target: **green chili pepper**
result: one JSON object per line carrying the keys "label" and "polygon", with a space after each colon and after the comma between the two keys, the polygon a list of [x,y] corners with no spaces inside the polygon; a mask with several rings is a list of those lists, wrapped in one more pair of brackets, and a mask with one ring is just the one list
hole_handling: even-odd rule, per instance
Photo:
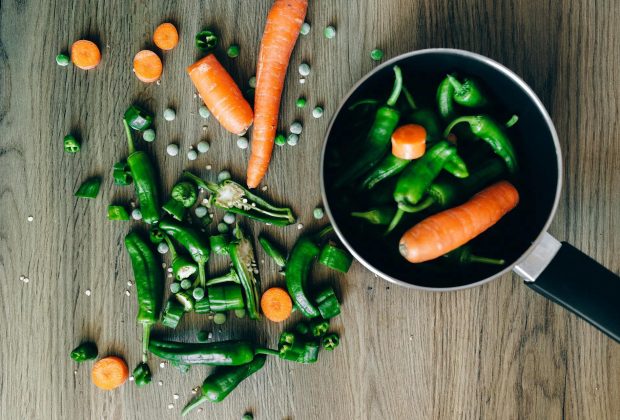
{"label": "green chili pepper", "polygon": [[308,324],[304,322],[300,322],[295,325],[295,331],[300,334],[303,335],[310,335],[310,328]]}
{"label": "green chili pepper", "polygon": [[125,245],[131,260],[135,282],[137,290],[138,310],[137,321],[143,326],[142,351],[142,364],[147,362],[149,340],[151,329],[158,321],[161,309],[164,290],[164,280],[162,272],[153,252],[146,242],[135,232],[131,232],[125,238]]}
{"label": "green chili pepper", "polygon": [[182,410],[182,415],[184,416],[199,405],[207,401],[215,403],[222,401],[244,380],[261,369],[264,365],[266,360],[266,356],[260,355],[255,357],[252,361],[242,366],[228,367],[221,367],[207,377],[203,383],[199,395],[193,398]]}
{"label": "green chili pepper", "polygon": [[173,329],[177,327],[182,318],[185,313],[185,309],[181,303],[173,296],[170,296],[166,303],[163,311],[162,320],[162,324],[165,326]]}
{"label": "green chili pepper", "polygon": [[102,180],[100,177],[92,177],[83,182],[75,193],[74,195],[79,198],[83,198],[92,199],[96,198],[99,192]]}
{"label": "green chili pepper", "polygon": [[195,36],[195,44],[198,49],[203,52],[207,53],[211,53],[215,48],[218,42],[218,38],[213,31],[205,28],[201,31]]}
{"label": "green chili pepper", "polygon": [[338,334],[334,333],[330,333],[323,337],[322,341],[322,345],[325,350],[331,351],[335,349],[339,345],[340,341]]}
{"label": "green chili pepper", "polygon": [[167,234],[171,236],[189,252],[192,258],[198,265],[198,285],[204,289],[206,281],[205,270],[205,265],[209,258],[210,252],[208,243],[204,241],[199,233],[192,229],[184,226],[175,221],[163,219],[158,226]]}
{"label": "green chili pepper", "polygon": [[108,220],[113,220],[126,221],[130,220],[130,216],[124,206],[118,205],[109,205],[107,210],[107,214]]}
{"label": "green chili pepper", "polygon": [[295,244],[290,254],[286,267],[286,282],[288,291],[295,304],[303,315],[310,318],[317,317],[320,313],[308,297],[305,290],[308,277],[312,261],[320,255],[320,249],[316,244],[313,237],[304,235],[299,238]]}
{"label": "green chili pepper", "polygon": [[149,237],[150,241],[154,244],[158,244],[164,241],[166,237],[165,233],[160,229],[157,227],[151,227],[150,231],[149,232]]}
{"label": "green chili pepper", "polygon": [[138,131],[143,131],[147,129],[151,126],[153,119],[152,115],[148,112],[140,107],[136,105],[132,105],[125,111],[124,115],[124,119],[131,128]]}
{"label": "green chili pepper", "polygon": [[251,241],[245,236],[241,228],[238,225],[235,230],[235,240],[229,246],[229,252],[233,267],[236,271],[245,295],[246,308],[248,315],[251,319],[259,319],[260,290],[261,288],[254,251]]}
{"label": "green chili pepper", "polygon": [[143,218],[146,224],[151,224],[156,223],[160,217],[160,212],[155,171],[153,166],[147,154],[142,151],[135,151],[132,134],[128,122],[124,118],[123,122],[125,129],[130,154],[127,158],[127,163],[130,169]]}
{"label": "green chili pepper", "polygon": [[238,275],[234,268],[231,268],[230,271],[225,274],[224,275],[207,280],[206,285],[208,287],[219,284],[231,282],[233,283],[240,284],[240,280]]}
{"label": "green chili pepper", "polygon": [[458,154],[455,154],[448,158],[448,159],[444,164],[443,169],[447,172],[453,175],[458,178],[466,178],[470,175],[466,164],[463,160]]}
{"label": "green chili pepper", "polygon": [[464,245],[448,253],[443,256],[448,260],[454,263],[465,265],[475,263],[479,263],[493,265],[505,265],[505,259],[498,259],[485,257],[474,255],[470,245]]}
{"label": "green chili pepper", "polygon": [[329,320],[317,319],[319,320],[314,320],[310,321],[308,329],[311,336],[318,338],[324,336],[328,332],[329,328]]}
{"label": "green chili pepper", "polygon": [[322,248],[321,253],[318,259],[320,263],[334,270],[339,271],[343,273],[347,273],[352,263],[353,259],[351,255],[346,251],[330,243],[328,243]]}
{"label": "green chili pepper", "polygon": [[390,153],[389,153],[374,167],[361,183],[361,188],[371,189],[376,185],[383,180],[401,173],[411,161],[409,160],[399,158]]}
{"label": "green chili pepper", "polygon": [[184,308],[185,312],[190,312],[194,310],[195,308],[196,303],[194,298],[193,297],[192,293],[186,290],[182,290],[184,291],[179,292],[174,295],[177,300]]}
{"label": "green chili pepper", "polygon": [[63,141],[64,151],[68,153],[73,154],[77,153],[80,149],[80,143],[75,136],[74,136],[70,134],[64,137]]}
{"label": "green chili pepper", "polygon": [[184,207],[188,208],[193,206],[197,200],[198,194],[196,186],[192,183],[188,181],[183,181],[178,183],[172,188],[171,197],[175,200],[181,203]]}
{"label": "green chili pepper", "polygon": [[96,359],[98,355],[98,350],[96,344],[92,342],[84,342],[71,351],[70,356],[73,360],[79,363],[90,360]]}
{"label": "green chili pepper", "polygon": [[504,160],[511,174],[518,172],[518,165],[515,153],[512,144],[501,125],[495,122],[491,117],[484,115],[478,115],[476,116],[465,116],[457,118],[450,123],[444,131],[444,135],[447,136],[457,124],[464,122],[468,123],[472,133],[490,145],[494,152]]}
{"label": "green chili pepper", "polygon": [[286,258],[282,252],[277,245],[276,245],[266,237],[264,235],[260,235],[258,239],[261,246],[264,250],[266,254],[272,258],[278,266],[283,267],[286,265]]}
{"label": "green chili pepper", "polygon": [[439,141],[442,135],[441,124],[439,118],[435,112],[429,109],[423,108],[418,108],[413,111],[408,118],[411,123],[417,124],[422,126],[425,128],[427,135],[427,142],[432,142]]}
{"label": "green chili pepper", "polygon": [[278,226],[284,226],[289,225],[295,222],[295,217],[290,208],[276,207],[265,200],[252,193],[241,185],[229,179],[223,181],[218,184],[205,181],[198,177],[188,172],[184,172],[183,176],[193,181],[200,187],[209,190],[212,194],[210,200],[216,207],[260,221]]}
{"label": "green chili pepper", "polygon": [[329,319],[339,315],[341,311],[340,304],[333,288],[330,286],[319,292],[316,296],[315,301],[321,316],[325,319]]}
{"label": "green chili pepper", "polygon": [[217,342],[199,343],[187,343],[152,339],[148,349],[155,355],[170,362],[187,365],[235,366],[243,365],[250,362],[259,354],[269,354],[276,355],[276,351],[256,346],[256,344],[246,340],[233,340]]}
{"label": "green chili pepper", "polygon": [[223,312],[233,310],[244,309],[245,307],[242,289],[239,285],[232,283],[208,287],[207,291],[208,293],[208,299],[211,312]]}
{"label": "green chili pepper", "polygon": [[464,107],[484,107],[488,102],[479,85],[474,79],[467,79],[462,83],[455,77],[451,75],[447,75],[446,77],[454,89],[453,98],[455,102]]}
{"label": "green chili pepper", "polygon": [[175,219],[179,221],[183,221],[186,215],[187,210],[183,204],[179,201],[172,198],[166,202],[162,208],[164,211]]}
{"label": "green chili pepper", "polygon": [[230,242],[228,235],[224,234],[217,234],[219,235],[214,235],[209,238],[211,250],[216,254],[221,255],[228,255],[228,249]]}
{"label": "green chili pepper", "polygon": [[123,160],[118,162],[113,165],[113,179],[115,185],[126,186],[131,184],[132,182],[131,172],[127,162]]}
{"label": "green chili pepper", "polygon": [[444,120],[449,120],[453,119],[455,115],[453,94],[454,96],[454,88],[450,82],[449,78],[445,78],[440,84],[437,91],[436,99],[439,113]]}
{"label": "green chili pepper", "polygon": [[357,217],[363,219],[372,224],[379,225],[388,225],[393,218],[395,214],[396,210],[393,206],[384,206],[380,207],[376,207],[364,212],[352,212],[351,216]]}
{"label": "green chili pepper", "polygon": [[150,383],[152,379],[152,375],[148,364],[144,363],[140,363],[134,370],[132,374],[135,383],[137,387],[141,387]]}
{"label": "green chili pepper", "polygon": [[304,338],[296,334],[289,332],[283,332],[280,337],[278,345],[279,357],[282,359],[305,364],[317,362],[320,345],[318,341]]}
{"label": "green chili pepper", "polygon": [[183,256],[178,254],[177,250],[168,236],[164,234],[164,239],[168,246],[169,250],[171,254],[171,266],[173,274],[177,280],[182,280],[187,279],[196,273],[199,267],[191,260]]}

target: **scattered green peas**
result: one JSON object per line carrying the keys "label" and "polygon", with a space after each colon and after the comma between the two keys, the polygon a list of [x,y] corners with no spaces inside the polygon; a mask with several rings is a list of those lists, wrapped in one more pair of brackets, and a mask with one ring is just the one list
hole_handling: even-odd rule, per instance
{"label": "scattered green peas", "polygon": [[205,141],[202,141],[197,144],[197,148],[198,152],[203,153],[209,152],[208,151],[210,147],[209,143]]}
{"label": "scattered green peas", "polygon": [[201,287],[197,287],[193,290],[192,294],[195,300],[198,301],[202,300],[204,298],[205,294],[205,292],[203,288]]}
{"label": "scattered green peas", "polygon": [[322,117],[324,112],[323,108],[319,106],[316,106],[312,111],[312,116],[317,119]]}
{"label": "scattered green peas", "polygon": [[217,229],[219,233],[227,233],[229,229],[228,225],[225,223],[221,222],[217,224]]}
{"label": "scattered green peas", "polygon": [[253,76],[249,79],[248,83],[251,88],[255,88],[256,86],[256,78],[257,77]]}
{"label": "scattered green peas", "polygon": [[176,113],[174,109],[170,108],[166,108],[163,112],[163,116],[166,121],[171,121],[175,120],[176,116]]}
{"label": "scattered green peas", "polygon": [[223,217],[223,222],[229,225],[230,225],[234,224],[236,219],[235,214],[234,214],[230,212],[226,212]]}
{"label": "scattered green peas", "polygon": [[324,30],[324,35],[327,39],[331,39],[335,37],[336,35],[336,29],[335,27],[330,25],[331,26],[327,26]]}
{"label": "scattered green peas", "polygon": [[198,342],[207,342],[212,337],[212,333],[207,331],[200,331],[196,333],[196,338]]}
{"label": "scattered green peas", "polygon": [[299,108],[304,108],[306,104],[306,99],[303,97],[299,97],[296,102],[296,106]]}
{"label": "scattered green peas", "polygon": [[231,175],[229,171],[225,170],[222,171],[217,174],[217,180],[218,182],[222,182],[226,180],[231,179]]}
{"label": "scattered green peas", "polygon": [[307,63],[301,63],[298,68],[298,70],[301,76],[307,76],[310,74],[311,68],[309,64]]}
{"label": "scattered green peas", "polygon": [[216,324],[220,325],[225,323],[227,318],[225,313],[217,313],[214,315],[213,322]]}
{"label": "scattered green peas", "polygon": [[305,35],[309,34],[310,30],[311,30],[311,26],[308,22],[304,22],[301,27],[300,29],[300,33],[301,35]]}
{"label": "scattered green peas", "polygon": [[179,152],[179,146],[176,144],[172,143],[172,144],[167,145],[166,150],[167,154],[170,156],[177,156]]}
{"label": "scattered green peas", "polygon": [[69,65],[70,61],[69,57],[65,54],[61,53],[62,54],[58,54],[55,59],[57,64],[58,65],[64,67]]}
{"label": "scattered green peas", "polygon": [[131,213],[131,217],[135,220],[141,220],[142,218],[142,214],[140,209],[138,208],[134,209],[133,209]]}
{"label": "scattered green peas", "polygon": [[187,153],[187,158],[191,161],[196,160],[198,156],[197,152],[193,149],[190,149]]}
{"label": "scattered green peas", "polygon": [[242,416],[241,420],[253,420],[253,415],[249,413],[247,413]]}
{"label": "scattered green peas", "polygon": [[247,138],[243,137],[239,137],[236,142],[238,148],[243,149],[247,149],[249,146],[249,142]]}
{"label": "scattered green peas", "polygon": [[181,289],[181,286],[179,282],[172,282],[170,285],[170,292],[174,294],[178,293]]}
{"label": "scattered green peas", "polygon": [[208,108],[204,105],[203,105],[201,106],[200,106],[198,111],[200,116],[201,117],[205,119],[209,118],[210,114],[210,112]]}
{"label": "scattered green peas", "polygon": [[157,247],[157,251],[161,254],[166,254],[169,250],[169,248],[166,242],[160,242]]}
{"label": "scattered green peas", "polygon": [[375,61],[379,61],[383,58],[384,54],[384,53],[382,50],[378,49],[373,49],[370,53],[370,55],[371,59]]}
{"label": "scattered green peas", "polygon": [[324,216],[324,211],[321,207],[317,207],[313,210],[313,214],[314,218],[318,220],[323,218]]}
{"label": "scattered green peas", "polygon": [[289,129],[290,132],[298,135],[302,133],[303,127],[301,123],[302,122],[296,121],[292,123]]}
{"label": "scattered green peas", "polygon": [[72,154],[73,154],[77,153],[80,149],[80,143],[73,135],[69,134],[64,137],[63,142],[65,152]]}
{"label": "scattered green peas", "polygon": [[185,290],[189,289],[190,288],[192,284],[191,280],[187,279],[185,279],[180,282],[180,284],[181,288]]}
{"label": "scattered green peas", "polygon": [[196,217],[201,218],[205,217],[207,215],[208,211],[206,207],[202,206],[199,206],[194,210]]}
{"label": "scattered green peas", "polygon": [[230,58],[234,58],[238,57],[240,52],[240,48],[239,45],[235,44],[231,44],[227,50],[227,54]]}
{"label": "scattered green peas", "polygon": [[281,146],[285,145],[287,141],[287,139],[285,135],[280,133],[281,134],[277,134],[274,141],[276,145]]}
{"label": "scattered green peas", "polygon": [[143,140],[148,142],[152,142],[155,140],[156,136],[156,134],[154,130],[150,128],[148,129],[146,129],[143,133]]}
{"label": "scattered green peas", "polygon": [[238,309],[234,311],[236,317],[239,318],[245,318],[246,314],[246,313],[245,309]]}
{"label": "scattered green peas", "polygon": [[300,137],[296,134],[293,133],[289,135],[286,141],[288,145],[293,146],[297,145],[299,138]]}

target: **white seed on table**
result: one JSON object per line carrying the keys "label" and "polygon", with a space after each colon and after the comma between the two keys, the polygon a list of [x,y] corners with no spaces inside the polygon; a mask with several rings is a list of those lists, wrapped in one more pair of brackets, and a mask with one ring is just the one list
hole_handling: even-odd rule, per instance
{"label": "white seed on table", "polygon": [[168,267],[167,270],[167,272],[172,272],[173,271],[172,267]]}
{"label": "white seed on table", "polygon": [[27,221],[30,222],[32,222],[34,219],[34,217],[30,215],[30,216],[27,217]]}
{"label": "white seed on table", "polygon": [[30,279],[28,277],[24,277],[23,282],[25,283],[29,283]]}
{"label": "white seed on table", "polygon": [[168,409],[172,409],[174,408],[174,404],[170,403],[170,405],[169,403],[167,407]]}
{"label": "white seed on table", "polygon": [[157,86],[160,86],[161,84],[161,80],[157,80],[156,83]]}
{"label": "white seed on table", "polygon": [[231,175],[229,171],[225,170],[222,171],[217,174],[217,181],[220,182],[224,181],[225,180],[231,179]]}
{"label": "white seed on table", "polygon": [[163,386],[163,381],[161,380],[159,380],[158,383],[159,386]]}
{"label": "white seed on table", "polygon": [[166,263],[162,263],[162,268],[164,268],[164,270],[167,266],[167,264]]}
{"label": "white seed on table", "polygon": [[72,372],[74,373],[72,374],[77,375],[78,371],[77,369]]}
{"label": "white seed on table", "polygon": [[135,381],[134,380],[134,376],[133,375],[131,376],[127,379],[131,382]]}
{"label": "white seed on table", "polygon": [[207,198],[203,198],[201,202],[203,205],[207,205],[209,201]]}
{"label": "white seed on table", "polygon": [[209,143],[205,141],[202,141],[197,144],[197,148],[198,152],[203,153],[205,153],[209,151],[210,145]]}
{"label": "white seed on table", "polygon": [[205,131],[207,130],[207,126],[205,124],[203,127],[202,125],[202,130]]}
{"label": "white seed on table", "polygon": [[127,286],[130,287],[133,285],[132,281],[127,281]]}
{"label": "white seed on table", "polygon": [[300,78],[299,81],[300,84],[304,84],[306,81],[306,79],[304,78]]}
{"label": "white seed on table", "polygon": [[249,142],[247,138],[243,137],[239,137],[237,140],[237,147],[241,149],[247,149],[249,146]]}
{"label": "white seed on table", "polygon": [[169,247],[168,246],[165,242],[160,242],[157,247],[157,251],[161,254],[165,254],[169,251]]}
{"label": "white seed on table", "polygon": [[133,209],[131,213],[131,217],[135,220],[141,220],[142,218],[142,214],[140,209],[136,208],[134,209]]}
{"label": "white seed on table", "polygon": [[179,394],[173,394],[173,399],[178,400],[179,398]]}
{"label": "white seed on table", "polygon": [[209,164],[205,166],[206,171],[207,170],[211,170],[212,169],[212,165]]}
{"label": "white seed on table", "polygon": [[309,64],[304,62],[299,65],[298,70],[301,76],[308,76],[310,73],[311,69]]}
{"label": "white seed on table", "polygon": [[170,156],[177,156],[179,152],[179,146],[176,144],[172,143],[172,144],[167,145],[166,150],[167,154]]}
{"label": "white seed on table", "polygon": [[19,278],[22,282],[25,278],[25,276],[24,275],[20,275]]}
{"label": "white seed on table", "polygon": [[125,294],[126,296],[130,296],[131,294],[132,293],[128,290],[125,290]]}
{"label": "white seed on table", "polygon": [[90,289],[86,289],[85,291],[85,295],[87,296],[91,296],[91,292],[92,293]]}
{"label": "white seed on table", "polygon": [[197,152],[194,150],[192,149],[187,152],[187,158],[191,161],[196,160],[198,156]]}
{"label": "white seed on table", "polygon": [[171,278],[174,276],[170,273],[168,273],[167,276],[167,278]]}
{"label": "white seed on table", "polygon": [[165,362],[160,362],[160,368],[165,368],[166,364],[165,366]]}
{"label": "white seed on table", "polygon": [[263,191],[267,191],[268,187],[269,186],[265,185],[260,189]]}
{"label": "white seed on table", "polygon": [[303,227],[303,224],[299,223],[297,226],[298,231],[299,230],[303,229],[304,225]]}
{"label": "white seed on table", "polygon": [[200,413],[202,413],[203,409],[202,407],[199,407],[197,412]]}
{"label": "white seed on table", "polygon": [[176,117],[176,113],[174,109],[170,108],[166,108],[163,112],[163,116],[166,121],[173,121]]}

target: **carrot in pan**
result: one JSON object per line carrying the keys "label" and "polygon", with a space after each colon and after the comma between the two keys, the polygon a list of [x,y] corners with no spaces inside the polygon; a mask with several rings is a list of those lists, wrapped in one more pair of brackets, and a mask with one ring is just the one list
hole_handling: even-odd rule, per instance
{"label": "carrot in pan", "polygon": [[402,256],[412,263],[419,263],[437,258],[465,244],[498,222],[503,216],[514,208],[519,203],[519,194],[515,187],[507,181],[501,181],[482,190],[465,203],[461,205],[430,216],[408,230],[400,239],[399,250]]}
{"label": "carrot in pan", "polygon": [[417,159],[424,155],[425,151],[427,134],[425,129],[423,126],[416,124],[407,124],[397,128],[391,136],[392,150],[392,154],[396,157],[407,160]]}
{"label": "carrot in pan", "polygon": [[251,188],[255,188],[265,176],[271,158],[276,130],[281,97],[287,69],[291,54],[305,18],[308,0],[276,0],[269,12],[260,48],[257,66],[256,87],[254,99],[255,123],[252,136],[251,153],[247,171],[247,185]]}
{"label": "carrot in pan", "polygon": [[71,47],[71,60],[76,67],[85,70],[93,69],[100,63],[101,57],[100,51],[96,44],[91,41],[85,40],[78,40],[73,43]]}
{"label": "carrot in pan", "polygon": [[243,96],[239,88],[235,82],[213,54],[209,54],[188,67],[187,71],[194,85],[198,91],[208,109],[225,129],[236,135],[243,135],[253,122],[253,113],[249,104]]}
{"label": "carrot in pan", "polygon": [[137,53],[134,58],[133,63],[134,72],[137,78],[143,82],[150,83],[157,81],[161,77],[163,70],[162,62],[157,54],[149,50],[142,50]]}

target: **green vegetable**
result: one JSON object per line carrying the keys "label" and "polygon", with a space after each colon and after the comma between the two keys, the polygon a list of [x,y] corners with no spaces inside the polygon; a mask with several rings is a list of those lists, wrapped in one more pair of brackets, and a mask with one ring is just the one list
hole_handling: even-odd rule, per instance
{"label": "green vegetable", "polygon": [[197,202],[198,192],[196,186],[192,183],[187,181],[183,181],[176,184],[172,189],[171,195],[174,200],[181,202],[184,207],[188,208],[193,206]]}
{"label": "green vegetable", "polygon": [[201,301],[205,296],[205,292],[203,288],[199,287],[195,287],[192,292],[192,294],[195,300],[197,301]]}
{"label": "green vegetable", "polygon": [[180,282],[176,281],[175,281],[171,283],[169,287],[171,293],[175,294],[181,291],[181,287]]}
{"label": "green vegetable", "polygon": [[467,79],[462,83],[455,77],[451,75],[447,75],[447,78],[454,89],[453,98],[456,103],[465,107],[484,107],[488,102],[477,81],[471,79]]}
{"label": "green vegetable", "polygon": [[219,284],[231,282],[233,283],[240,284],[240,280],[238,275],[234,268],[231,268],[227,273],[221,276],[209,279],[206,283],[207,287],[213,286]]}
{"label": "green vegetable", "polygon": [[277,354],[274,350],[263,348],[247,340],[233,340],[216,342],[200,343],[187,343],[152,339],[150,343],[149,350],[158,357],[173,363],[187,365],[233,366],[237,366],[246,364],[250,362],[259,354]]}
{"label": "green vegetable", "polygon": [[511,117],[505,124],[506,127],[509,128],[513,126],[517,123],[519,119],[518,115],[512,115]]}
{"label": "green vegetable", "polygon": [[175,219],[179,221],[183,221],[186,215],[187,210],[183,204],[172,197],[171,199],[166,202],[162,207],[164,211]]}
{"label": "green vegetable", "polygon": [[352,212],[351,215],[359,218],[363,219],[372,224],[379,225],[388,225],[393,218],[397,210],[391,205],[387,206],[376,207],[364,212]]}
{"label": "green vegetable", "polygon": [[318,319],[310,321],[308,328],[308,332],[314,337],[321,337],[325,335],[329,329],[329,320]]}
{"label": "green vegetable", "polygon": [[150,231],[149,232],[149,237],[150,241],[154,244],[158,244],[164,241],[166,237],[165,233],[160,229],[157,227],[151,227]]}
{"label": "green vegetable", "polygon": [[189,286],[183,288],[185,289],[191,287],[191,283],[187,279],[198,271],[198,267],[196,263],[182,255],[179,254],[168,236],[164,235],[165,240],[171,253],[171,266],[174,277],[178,280],[188,281]]}
{"label": "green vegetable", "polygon": [[201,51],[205,53],[209,53],[213,51],[217,45],[218,39],[214,32],[206,28],[201,31],[195,36],[195,44],[197,48]]}
{"label": "green vegetable", "polygon": [[75,193],[75,197],[84,198],[92,199],[96,198],[99,192],[102,180],[100,177],[92,177],[83,182]]}
{"label": "green vegetable", "polygon": [[282,359],[304,364],[313,363],[317,361],[320,346],[319,341],[312,339],[307,339],[294,333],[288,332],[283,332],[280,337],[278,347],[279,357]]}
{"label": "green vegetable", "polygon": [[371,189],[385,179],[399,174],[410,164],[411,160],[402,159],[395,156],[391,153],[389,153],[367,174],[361,184],[361,188]]}
{"label": "green vegetable", "polygon": [[331,286],[324,289],[317,294],[315,301],[321,316],[325,319],[329,319],[339,315],[341,311],[339,302],[332,287]]}
{"label": "green vegetable", "polygon": [[381,61],[384,55],[383,51],[379,49],[374,49],[370,52],[370,56],[372,60],[377,61]]}
{"label": "green vegetable", "polygon": [[245,295],[246,309],[248,314],[251,319],[259,319],[260,315],[259,309],[260,297],[260,279],[257,273],[254,251],[251,241],[245,236],[241,228],[238,225],[235,231],[235,240],[229,246],[229,252],[233,267],[236,271]]}
{"label": "green vegetable", "polygon": [[235,44],[231,44],[227,50],[227,54],[230,58],[234,58],[238,57],[240,52],[240,48],[239,45]]}
{"label": "green vegetable", "polygon": [[324,210],[320,207],[316,207],[313,211],[313,217],[318,220],[322,219],[324,216]]}
{"label": "green vegetable", "polygon": [[274,140],[275,144],[279,146],[283,146],[285,145],[287,140],[285,135],[281,133],[277,134]]}
{"label": "green vegetable", "polygon": [[178,301],[174,296],[170,296],[165,305],[162,317],[162,324],[165,326],[173,329],[177,327],[182,318],[185,313],[185,309],[182,304],[178,302]]}
{"label": "green vegetable", "polygon": [[90,360],[96,359],[98,355],[98,350],[96,344],[92,342],[84,342],[71,351],[70,356],[73,360],[79,363]]}
{"label": "green vegetable", "polygon": [[156,135],[155,131],[151,128],[144,130],[143,135],[143,140],[147,142],[152,142],[155,140],[156,136]]}
{"label": "green vegetable", "polygon": [[232,310],[244,309],[245,307],[242,288],[238,285],[233,283],[228,283],[209,287],[207,288],[210,311],[215,312],[222,312]]}
{"label": "green vegetable", "polygon": [[153,116],[147,111],[136,105],[132,105],[125,111],[124,116],[124,120],[128,126],[137,131],[143,131],[147,129],[151,126],[153,120]]}
{"label": "green vegetable", "polygon": [[77,138],[70,134],[64,137],[63,142],[64,147],[64,151],[68,153],[73,154],[77,153],[80,149],[80,143],[77,139]]}
{"label": "green vegetable", "polygon": [[485,257],[477,256],[472,253],[471,246],[467,245],[464,245],[442,256],[452,262],[459,264],[464,265],[475,263],[487,264],[492,265],[503,265],[506,261],[503,259],[497,259]]}
{"label": "green vegetable", "polygon": [[304,108],[306,104],[306,99],[303,97],[301,97],[296,100],[296,106],[299,108]]}
{"label": "green vegetable", "polygon": [[331,351],[335,349],[339,345],[340,341],[338,334],[334,333],[330,333],[323,337],[322,341],[322,345],[325,350]]}
{"label": "green vegetable", "polygon": [[187,279],[183,279],[180,283],[183,290],[187,290],[191,288],[192,287],[192,283],[191,280]]}
{"label": "green vegetable", "polygon": [[130,220],[130,216],[124,206],[118,205],[109,205],[107,210],[107,214],[108,220],[115,220],[126,221]]}
{"label": "green vegetable", "polygon": [[351,255],[346,251],[329,243],[322,248],[319,258],[319,262],[324,265],[330,268],[340,272],[347,273],[352,263],[353,259]]}
{"label": "green vegetable", "polygon": [[145,385],[150,383],[152,379],[152,375],[148,364],[144,363],[140,363],[134,370],[132,374],[135,383],[137,387],[141,387]]}
{"label": "green vegetable", "polygon": [[184,308],[185,312],[190,312],[194,310],[195,306],[197,303],[194,299],[191,293],[190,293],[186,290],[182,290],[184,291],[179,292],[174,295],[177,300]]}
{"label": "green vegetable", "polygon": [[276,245],[266,237],[264,235],[260,235],[258,239],[261,246],[264,250],[267,255],[273,259],[278,266],[283,267],[286,265],[286,258],[278,246]]}
{"label": "green vegetable", "polygon": [[324,35],[327,39],[331,39],[335,37],[336,35],[336,31],[335,27],[331,26],[327,26],[324,30]]}
{"label": "green vegetable", "polygon": [[167,234],[171,236],[186,249],[188,250],[192,258],[198,264],[198,285],[203,288],[205,288],[206,277],[205,276],[205,265],[209,258],[210,254],[209,245],[203,239],[203,235],[201,235],[196,231],[188,227],[186,227],[174,221],[165,219],[160,222],[159,227]]}
{"label": "green vegetable", "polygon": [[228,235],[224,234],[217,234],[219,235],[214,235],[209,238],[211,250],[218,255],[228,255],[228,248],[230,241]]}
{"label": "green vegetable", "polygon": [[455,115],[454,102],[453,96],[454,94],[454,88],[447,77],[440,84],[437,91],[436,98],[439,113],[444,120],[449,120],[453,119]]}
{"label": "green vegetable", "polygon": [[323,107],[317,106],[312,110],[312,116],[317,119],[322,117],[324,113]]}
{"label": "green vegetable", "polygon": [[118,162],[113,165],[113,177],[115,185],[126,186],[131,184],[132,182],[131,172],[127,162],[123,160]]}
{"label": "green vegetable", "polygon": [[58,66],[64,66],[62,67],[69,65],[70,61],[70,57],[65,54],[61,53],[56,56],[55,60]]}

